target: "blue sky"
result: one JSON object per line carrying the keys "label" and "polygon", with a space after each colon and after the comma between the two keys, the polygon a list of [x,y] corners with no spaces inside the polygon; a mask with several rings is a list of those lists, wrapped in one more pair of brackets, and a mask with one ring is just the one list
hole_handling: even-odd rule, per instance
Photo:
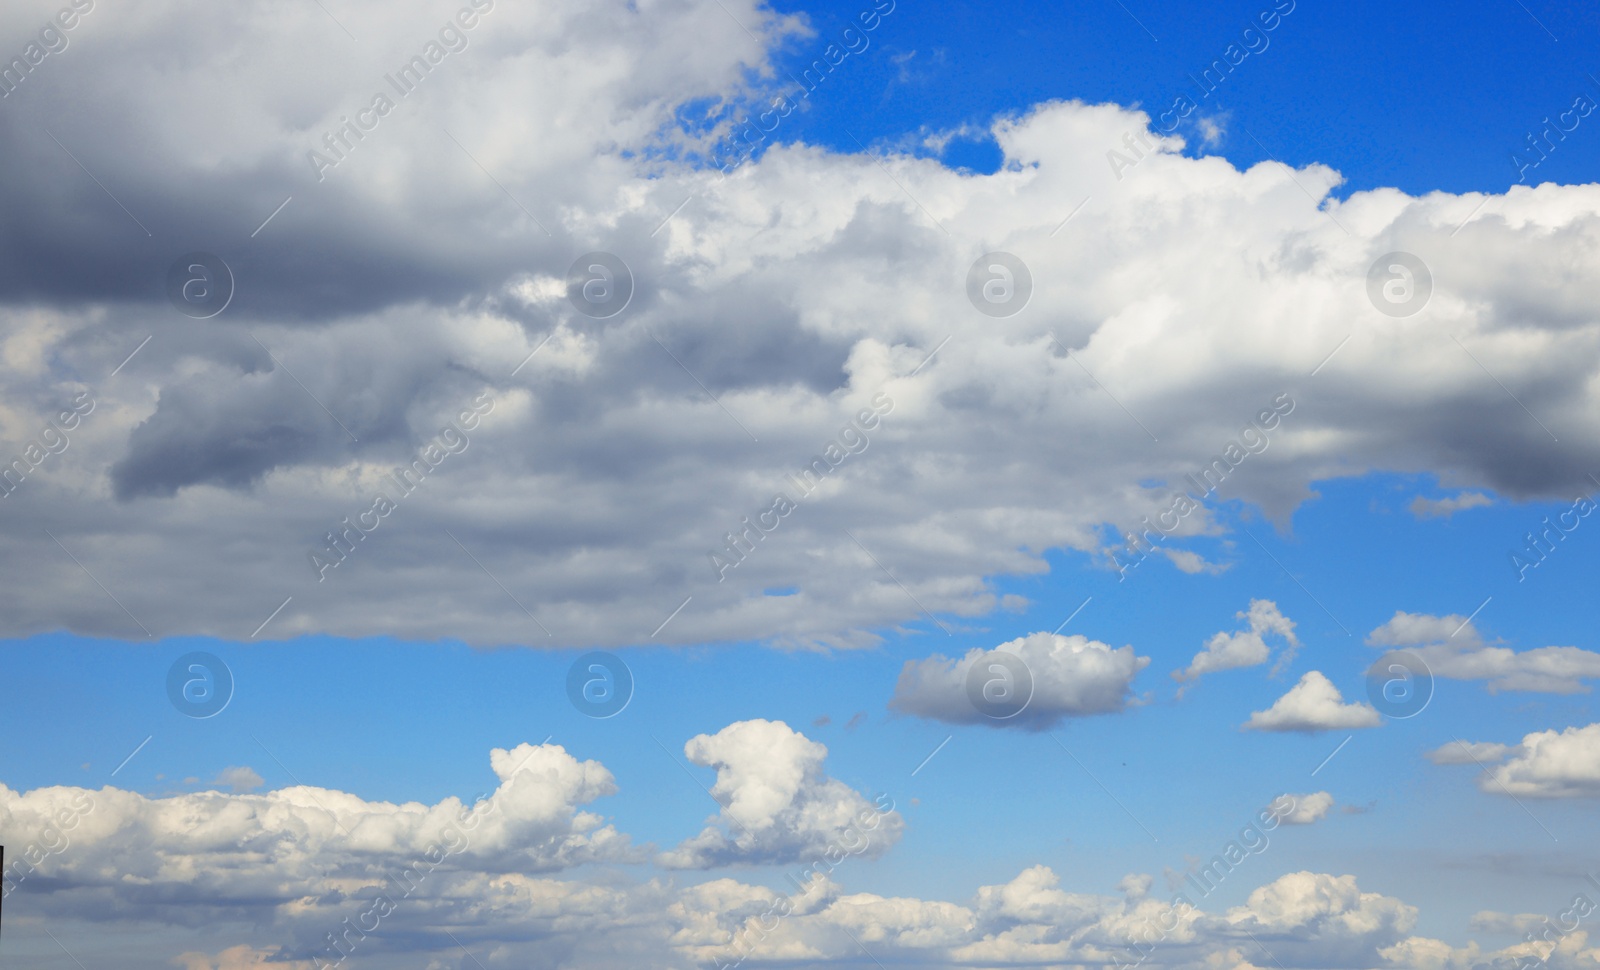
{"label": "blue sky", "polygon": [[[989,120],[1049,99],[1068,98],[1163,109],[1196,87],[1189,78],[1219,58],[1260,11],[1290,7],[1260,53],[1249,55],[1190,120],[1227,113],[1229,134],[1214,149],[1241,169],[1271,156],[1297,166],[1318,162],[1332,166],[1348,180],[1339,192],[1393,186],[1412,193],[1502,191],[1518,178],[1509,154],[1525,150],[1525,136],[1581,95],[1600,97],[1593,80],[1600,15],[1583,5],[1496,3],[1414,8],[1402,14],[1385,3],[1312,4],[1081,3],[1021,7],[1002,13],[971,5],[899,6],[882,21],[870,48],[846,61],[815,95],[811,112],[797,116],[793,137],[849,151],[850,134],[892,142],[922,130],[986,129]],[[777,5],[809,14],[819,31],[814,41],[795,41],[779,66],[798,70],[869,4]],[[1580,183],[1594,179],[1594,146],[1579,128],[1537,170],[1537,181]],[[986,171],[999,162],[993,148],[957,143],[949,161]],[[1195,141],[1189,124],[1180,132]]]}
{"label": "blue sky", "polygon": [[[1519,914],[1556,914],[1595,870],[1600,746],[1560,774],[1526,737],[1596,724],[1592,578],[1600,567],[1600,525],[1585,520],[1523,576],[1510,555],[1600,482],[1592,397],[1599,116],[1584,118],[1514,192],[1527,134],[1600,90],[1600,10],[1508,0],[1455,5],[1279,3],[1279,23],[1160,151],[1119,179],[1106,158],[1145,111],[1160,116],[1271,2],[1211,5],[1115,0],[1009,9],[900,1],[733,179],[674,161],[728,133],[674,130],[687,107],[718,103],[735,119],[807,67],[872,2],[558,5],[544,16],[495,5],[472,42],[325,184],[307,178],[300,156],[368,83],[456,8],[329,1],[330,24],[260,8],[273,30],[209,13],[189,46],[162,47],[181,13],[96,10],[0,107],[0,138],[26,158],[0,205],[17,228],[0,281],[0,443],[19,456],[70,392],[88,387],[101,410],[4,501],[6,729],[0,823],[9,858],[39,836],[40,788],[111,789],[91,830],[7,899],[6,950],[45,967],[133,952],[143,967],[302,966],[377,870],[415,856],[402,836],[314,852],[296,841],[327,817],[280,792],[306,786],[334,803],[471,801],[499,787],[489,751],[548,742],[611,773],[615,794],[550,789],[551,810],[457,870],[427,919],[369,945],[373,966],[609,965],[674,940],[659,966],[711,966],[701,929],[744,926],[733,885],[777,891],[827,840],[804,811],[888,794],[904,830],[831,876],[848,893],[892,897],[917,914],[898,924],[855,895],[787,930],[804,966],[864,965],[830,928],[855,925],[897,966],[1107,965],[1116,922],[988,912],[975,894],[1045,865],[1065,889],[1135,911],[1123,879],[1147,873],[1160,899],[1278,795],[1328,793],[1332,808],[1274,833],[1201,907],[1256,921],[1287,969],[1423,965],[1382,949],[1443,940],[1455,968],[1515,966]],[[981,719],[905,687],[911,674],[1024,640],[1149,658],[1103,702],[1062,699],[1048,731]],[[1320,671],[1350,705],[1366,705],[1372,634],[1403,612],[1468,633],[1402,644],[1444,659],[1425,712],[1363,728],[1243,729]],[[764,718],[827,746],[826,762],[773,817],[775,845],[696,867],[589,845],[584,811],[662,853],[712,827],[738,842],[711,785],[756,799],[797,747],[752,751],[736,728]],[[409,460],[482,387],[496,403],[469,445],[322,582],[305,570],[307,543],[372,496],[379,471]],[[1159,509],[1260,402],[1289,387],[1300,408],[1165,548],[1120,577],[1118,530]],[[759,504],[879,391],[895,398],[871,441],[722,584],[704,564],[726,526]],[[1254,892],[1296,872],[1357,877],[1361,891],[1416,907],[1415,924],[1339,938],[1334,909],[1290,927]],[[211,323],[176,315],[159,292],[171,255],[208,240],[238,271],[241,304]],[[1240,632],[1255,600],[1292,621],[1300,647],[1181,685],[1174,679],[1216,635]],[[976,316],[958,293],[975,254],[1016,250],[1034,270],[1034,303],[1002,319]],[[1422,253],[1436,287],[1425,311],[1398,321],[1367,306],[1363,281],[1376,253]],[[596,648],[628,664],[635,693],[618,716],[589,718],[567,698],[568,668]],[[615,318],[586,311],[567,288],[575,253],[622,252],[639,288]],[[197,720],[168,700],[168,668],[194,650],[220,656],[235,682],[227,708]],[[176,52],[228,72],[217,88],[140,67],[113,108],[72,109],[124,67]],[[616,892],[581,934],[544,924],[539,893]],[[1252,966],[1220,919],[1161,966]],[[24,133],[49,122],[94,184],[71,183]],[[1507,746],[1477,754],[1525,789],[1513,798],[1448,752],[1456,740]],[[0,53],[23,50],[52,10],[0,14]],[[1539,689],[1494,689],[1493,678],[1539,674],[1521,652],[1567,646]],[[187,112],[140,144],[111,112],[149,122],[176,98]],[[618,917],[661,910],[655,879],[693,916],[671,924]],[[163,807],[249,835],[192,836]],[[565,838],[593,857],[521,864]],[[1578,936],[1553,970],[1600,964]],[[1059,238],[1047,228],[1087,195],[1097,202]],[[1062,951],[1006,950],[1020,925]],[[723,755],[690,756],[686,741],[722,737]],[[210,878],[257,888],[217,902]],[[811,24],[785,36],[774,11]],[[591,948],[616,920],[617,950]]]}
{"label": "blue sky", "polygon": [[[98,785],[146,735],[152,739],[118,775],[117,784],[152,796],[196,789],[228,765],[251,764],[271,788],[300,782],[393,801],[478,797],[494,785],[483,755],[489,748],[545,738],[613,769],[624,790],[600,806],[624,831],[667,847],[716,811],[705,791],[715,773],[681,763],[681,740],[750,717],[781,719],[829,747],[829,773],[864,791],[889,793],[912,827],[894,855],[850,870],[853,889],[960,899],[975,881],[998,883],[1023,866],[1045,862],[1084,890],[1107,891],[1129,871],[1157,872],[1218,851],[1252,812],[1281,791],[1328,790],[1366,815],[1334,816],[1318,827],[1284,829],[1248,875],[1221,888],[1218,898],[1234,905],[1268,873],[1354,869],[1379,891],[1428,903],[1420,932],[1454,935],[1482,908],[1541,912],[1566,899],[1547,879],[1495,865],[1498,854],[1553,861],[1596,834],[1586,805],[1531,802],[1535,823],[1517,804],[1474,791],[1469,770],[1432,766],[1422,754],[1460,736],[1512,739],[1547,726],[1590,723],[1596,712],[1590,696],[1490,694],[1478,683],[1441,680],[1425,713],[1380,729],[1302,737],[1241,733],[1239,725],[1293,682],[1251,670],[1219,673],[1180,702],[1169,677],[1254,597],[1273,598],[1298,625],[1305,647],[1290,674],[1323,668],[1350,699],[1364,697],[1363,671],[1380,652],[1362,638],[1398,610],[1467,614],[1486,601],[1475,625],[1519,648],[1591,642],[1582,604],[1600,555],[1580,532],[1520,583],[1508,555],[1532,525],[1571,503],[1507,503],[1422,521],[1405,510],[1412,497],[1447,494],[1426,478],[1375,476],[1322,483],[1284,535],[1237,502],[1229,514],[1293,572],[1292,578],[1247,539],[1219,558],[1235,564],[1221,576],[1190,576],[1150,559],[1127,580],[1077,554],[1053,556],[1050,574],[998,584],[1031,600],[1027,611],[950,623],[953,636],[924,621],[890,633],[880,649],[844,653],[782,652],[753,643],[617,650],[636,676],[636,695],[622,715],[601,721],[578,714],[563,695],[566,670],[581,650],[477,650],[457,644],[317,637],[243,645],[196,637],[152,645],[51,634],[18,641],[7,662],[19,689],[11,708],[16,724],[52,724],[8,759],[9,786]],[[1156,659],[1135,684],[1145,704],[1120,715],[1074,720],[1050,732],[1084,762],[1081,768],[1046,735],[926,722],[886,711],[900,664],[931,652],[954,654],[1057,626],[1083,604],[1066,630],[1116,645],[1130,642]],[[160,688],[171,659],[194,648],[215,652],[229,664],[238,686],[224,714],[200,721],[176,713]],[[779,890],[784,867],[762,867],[750,876]],[[1313,777],[1311,773],[1349,735],[1355,738]]]}

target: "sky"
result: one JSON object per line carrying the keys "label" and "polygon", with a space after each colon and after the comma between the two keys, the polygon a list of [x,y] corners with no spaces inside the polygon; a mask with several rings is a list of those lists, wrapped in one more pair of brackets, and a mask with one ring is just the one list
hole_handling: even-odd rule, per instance
{"label": "sky", "polygon": [[1598,966],[1600,741],[1591,581],[1600,565],[1596,404],[1600,11],[1517,1],[1408,6],[1275,0],[1204,6],[1116,0],[1003,9],[887,0],[842,3],[261,0],[218,6],[17,0],[0,12],[0,624],[7,743],[0,753],[1,959],[41,967],[205,968],[1032,967],[1204,970],[1593,970]]}

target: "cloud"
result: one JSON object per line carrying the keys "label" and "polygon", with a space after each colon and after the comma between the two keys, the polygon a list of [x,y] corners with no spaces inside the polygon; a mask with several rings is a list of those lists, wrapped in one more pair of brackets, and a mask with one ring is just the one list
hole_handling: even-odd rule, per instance
{"label": "cloud", "polygon": [[1251,892],[1245,905],[1228,910],[1228,923],[1241,929],[1292,935],[1299,938],[1326,936],[1334,945],[1359,941],[1369,945],[1390,941],[1416,926],[1417,909],[1391,897],[1360,890],[1353,875],[1336,876],[1302,871],[1287,874]]}
{"label": "cloud", "polygon": [[1448,744],[1428,754],[1436,764],[1477,764],[1490,767],[1478,779],[1478,788],[1485,793],[1542,798],[1600,798],[1600,722],[1585,726],[1529,733],[1515,746],[1485,742]]}
{"label": "cloud", "polygon": [[1464,492],[1455,496],[1451,496],[1440,499],[1429,499],[1419,495],[1415,497],[1409,507],[1411,514],[1418,519],[1429,518],[1450,518],[1456,512],[1477,507],[1485,507],[1493,504],[1493,498],[1481,492]]}
{"label": "cloud", "polygon": [[223,769],[211,783],[224,786],[234,793],[247,792],[251,791],[262,786],[264,782],[261,776],[254,770],[246,766],[231,766]]}
{"label": "cloud", "polygon": [[1198,554],[1190,550],[1176,549],[1162,547],[1157,550],[1169,559],[1182,572],[1192,575],[1203,573],[1210,575],[1217,575],[1231,568],[1232,563],[1224,564],[1210,563]]}
{"label": "cloud", "polygon": [[[1600,965],[1600,948],[1588,946],[1588,931],[1579,929],[1557,936],[1553,939],[1535,938],[1497,950],[1485,951],[1474,941],[1458,948],[1440,940],[1421,937],[1411,937],[1379,950],[1379,954],[1389,966],[1406,970],[1477,970],[1484,967],[1547,967],[1551,970],[1593,970]],[[1514,915],[1484,911],[1473,917],[1473,928],[1489,932],[1507,932],[1524,925],[1529,931],[1543,935],[1560,932],[1549,916]]]}
{"label": "cloud", "polygon": [[1202,674],[1263,664],[1269,659],[1271,649],[1264,638],[1269,633],[1281,637],[1285,644],[1273,669],[1274,674],[1291,662],[1300,645],[1294,630],[1295,624],[1280,613],[1274,601],[1252,599],[1248,611],[1239,611],[1235,617],[1248,620],[1248,629],[1232,632],[1218,632],[1208,640],[1203,651],[1196,654],[1187,670],[1172,672],[1173,679],[1181,682],[1197,680]]}
{"label": "cloud", "polygon": [[[489,761],[500,784],[481,801],[468,806],[452,795],[434,804],[371,802],[345,792],[299,785],[261,794],[194,793],[155,798],[120,789],[40,788],[22,794],[0,785],[0,827],[20,842],[60,847],[49,859],[49,891],[68,899],[91,899],[124,891],[135,906],[203,906],[219,914],[244,914],[331,889],[330,873],[352,886],[380,884],[397,873],[424,867],[441,853],[448,872],[547,873],[595,861],[628,861],[640,858],[626,837],[582,806],[617,791],[611,775],[598,761],[578,761],[558,745],[526,745],[492,751]],[[36,889],[38,880],[24,880],[22,891]]]}
{"label": "cloud", "polygon": [[1396,611],[1394,616],[1369,634],[1365,641],[1371,646],[1392,647],[1406,647],[1442,641],[1465,635],[1463,642],[1475,645],[1481,643],[1479,635],[1466,616],[1455,614],[1444,616]]}
{"label": "cloud", "polygon": [[1486,910],[1474,914],[1470,922],[1473,929],[1491,933],[1521,936],[1548,920],[1548,916],[1537,914],[1511,914]]}
{"label": "cloud", "polygon": [[1267,710],[1252,713],[1244,729],[1280,732],[1292,731],[1308,733],[1331,730],[1377,727],[1383,722],[1377,711],[1365,703],[1345,704],[1339,691],[1321,672],[1313,670],[1306,673],[1297,684],[1281,697]]}
{"label": "cloud", "polygon": [[706,869],[736,864],[783,864],[824,859],[833,866],[849,855],[877,857],[898,841],[905,824],[886,795],[872,801],[822,771],[828,749],[778,721],[757,719],[732,723],[714,735],[698,735],[685,744],[685,756],[694,764],[714,768],[718,774],[710,793],[724,808],[699,834],[658,857],[662,866],[679,869]]}
{"label": "cloud", "polygon": [[[274,603],[295,597],[261,635],[395,635],[499,646],[545,638],[447,536],[448,530],[563,643],[642,643],[679,604],[694,599],[656,639],[684,644],[781,636],[787,646],[859,647],[922,613],[975,619],[1004,607],[997,583],[1048,569],[1053,549],[1104,558],[1104,535],[1158,519],[1188,475],[1374,313],[1364,283],[1376,257],[1399,249],[1424,255],[1436,284],[1425,314],[1358,333],[1316,377],[1336,408],[1287,414],[1267,449],[1227,478],[1225,495],[1284,519],[1322,478],[1385,470],[1432,474],[1508,499],[1571,493],[1600,458],[1588,384],[1600,356],[1585,329],[1600,283],[1570,270],[1572,254],[1600,236],[1600,188],[1548,185],[1491,196],[1369,190],[1331,199],[1337,171],[1192,156],[1169,137],[1116,180],[1104,153],[1151,120],[1137,109],[1064,101],[1028,106],[987,123],[1004,159],[993,174],[952,171],[935,159],[797,144],[780,125],[763,155],[723,177],[704,158],[746,112],[793,83],[771,68],[774,50],[832,41],[753,1],[499,3],[444,62],[319,180],[307,160],[398,66],[438,29],[375,0],[347,0],[340,20],[367,26],[356,46],[316,7],[282,18],[254,1],[210,8],[152,0],[114,30],[90,18],[45,85],[29,80],[6,103],[13,127],[1,204],[14,231],[0,249],[0,301],[10,320],[0,361],[0,442],[13,457],[78,390],[99,402],[51,465],[29,476],[0,525],[0,633],[143,634],[44,533],[52,532],[154,635],[250,636]],[[338,524],[369,509],[380,480],[485,390],[500,404],[449,462],[321,583],[308,557]],[[238,265],[235,302],[204,324],[176,313],[161,294],[178,247],[127,248],[147,236],[48,140],[15,135],[46,126],[162,240],[197,240]],[[622,255],[639,285],[625,313],[597,321],[565,300],[562,282],[577,257],[597,249]],[[1037,282],[1029,306],[997,327],[967,302],[965,274],[985,249],[1016,253]],[[866,448],[807,498],[789,481],[878,393],[894,401]],[[721,583],[710,558],[746,516],[754,523],[781,490],[798,505]],[[1553,453],[1452,340],[1452,333],[1540,416],[1562,443]],[[1183,536],[1232,528],[1202,508],[1183,518]],[[1280,340],[1283,306],[1302,307],[1293,339]],[[159,47],[189,37],[195,56],[173,60]],[[528,92],[516,105],[480,97],[490,89]],[[1070,454],[1036,447],[1041,439],[1079,442]],[[1236,242],[1195,252],[1196,237]]]}
{"label": "cloud", "polygon": [[[985,724],[1036,731],[1048,730],[1067,718],[1119,712],[1131,701],[1133,678],[1150,663],[1150,658],[1137,656],[1130,644],[1117,648],[1080,636],[1039,632],[1001,644],[992,651],[975,648],[956,660],[938,654],[904,663],[889,704],[890,710],[954,724]],[[967,690],[968,671],[994,651],[1020,656],[1032,677],[1032,695],[1021,712],[1004,720],[988,716],[974,707]]]}
{"label": "cloud", "polygon": [[246,944],[240,944],[225,949],[214,955],[193,951],[181,953],[172,960],[172,965],[180,967],[184,970],[313,970],[315,965],[309,961],[279,961],[275,959],[276,949],[256,948]]}
{"label": "cloud", "polygon": [[[169,968],[167,952],[186,970],[249,970],[270,964],[301,968],[336,962],[342,953],[380,964],[402,958],[451,965],[467,952],[494,955],[486,964],[583,967],[728,965],[743,960],[821,965],[859,960],[860,944],[888,966],[1126,965],[1158,939],[1156,965],[1182,970],[1235,966],[1250,934],[1267,938],[1284,965],[1352,969],[1385,965],[1378,951],[1403,944],[1417,911],[1400,900],[1361,890],[1353,877],[1295,871],[1258,887],[1239,905],[1220,912],[1184,908],[1167,920],[1168,902],[1150,895],[1151,877],[1135,874],[1121,881],[1122,896],[1073,892],[1046,865],[1028,865],[1008,881],[980,886],[963,902],[847,891],[852,868],[823,871],[814,862],[776,890],[723,877],[689,883],[575,869],[562,875],[485,864],[496,852],[528,853],[548,840],[533,831],[479,850],[477,841],[501,814],[498,806],[465,834],[474,846],[446,855],[444,865],[423,872],[409,852],[422,846],[393,842],[397,829],[381,819],[433,811],[422,805],[378,805],[335,791],[298,789],[293,801],[270,804],[271,795],[211,795],[223,810],[193,813],[198,795],[172,802],[173,818],[155,830],[141,822],[152,802],[115,790],[41,789],[20,796],[0,786],[0,825],[25,839],[39,836],[38,820],[17,808],[56,810],[88,794],[95,799],[48,862],[50,886],[42,887],[44,872],[21,884],[30,912],[42,919],[117,922],[143,932],[181,926],[186,942],[150,959],[135,947],[122,963],[132,970]],[[495,753],[496,771],[554,807],[608,786],[610,780],[559,751],[525,746]],[[695,746],[772,741],[786,765],[816,761],[808,742],[773,722],[741,722]],[[734,797],[752,813],[781,808],[793,784],[775,770]],[[351,848],[307,844],[308,830],[330,839],[338,827],[316,816],[311,794],[352,828]],[[360,918],[380,892],[393,897],[395,917],[375,923]],[[439,806],[453,818],[462,804],[450,798]],[[517,800],[506,814],[525,818]]]}
{"label": "cloud", "polygon": [[1488,646],[1467,617],[1453,614],[1444,617],[1397,611],[1394,617],[1368,634],[1368,645],[1407,649],[1421,657],[1435,677],[1463,680],[1485,680],[1489,692],[1516,691],[1565,694],[1586,693],[1592,689],[1582,681],[1600,677],[1600,653],[1569,646],[1549,646],[1518,652],[1502,646]]}
{"label": "cloud", "polygon": [[1197,118],[1196,125],[1203,145],[1207,148],[1213,148],[1220,145],[1227,132],[1227,126],[1230,119],[1231,112],[1221,112],[1211,116]]}
{"label": "cloud", "polygon": [[1333,796],[1324,790],[1314,793],[1288,796],[1293,799],[1294,809],[1281,818],[1284,824],[1304,825],[1313,823],[1324,818],[1335,803]]}
{"label": "cloud", "polygon": [[1425,754],[1431,762],[1441,765],[1480,764],[1500,761],[1514,750],[1514,746],[1488,742],[1466,742],[1455,740]]}

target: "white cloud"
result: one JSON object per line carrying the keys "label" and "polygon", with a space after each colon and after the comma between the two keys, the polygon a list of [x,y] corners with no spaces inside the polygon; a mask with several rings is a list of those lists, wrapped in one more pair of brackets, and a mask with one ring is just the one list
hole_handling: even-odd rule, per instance
{"label": "white cloud", "polygon": [[1284,644],[1273,670],[1274,674],[1291,662],[1301,644],[1294,632],[1295,623],[1282,615],[1274,601],[1252,599],[1248,611],[1239,611],[1235,617],[1248,621],[1248,629],[1231,632],[1218,632],[1211,637],[1186,670],[1172,672],[1173,679],[1181,682],[1197,680],[1202,674],[1263,664],[1270,658],[1271,649],[1264,636],[1272,633],[1282,638]]}
{"label": "white cloud", "polygon": [[193,793],[157,798],[106,786],[98,791],[57,786],[18,793],[0,784],[0,827],[22,844],[66,844],[50,858],[50,877],[59,893],[93,895],[127,885],[177,906],[190,904],[246,911],[266,900],[284,900],[327,890],[330,872],[360,884],[428,864],[430,853],[443,856],[446,870],[489,873],[550,872],[592,861],[639,859],[626,837],[581,806],[617,791],[611,775],[598,761],[579,762],[558,745],[521,745],[511,750],[493,749],[489,761],[501,784],[482,802],[470,807],[452,795],[435,804],[371,802],[345,792],[299,785],[261,794]]}
{"label": "white cloud", "polygon": [[[1438,939],[1411,937],[1379,950],[1379,955],[1392,967],[1402,970],[1477,970],[1488,967],[1543,967],[1549,970],[1595,970],[1600,967],[1600,948],[1588,946],[1589,931],[1578,929],[1552,940],[1537,939],[1518,943],[1501,949],[1485,951],[1474,941],[1458,948]],[[1474,928],[1492,932],[1506,932],[1520,926],[1536,932],[1553,927],[1549,917],[1521,914],[1514,916],[1484,911],[1473,918]]]}
{"label": "white cloud", "polygon": [[1335,804],[1335,800],[1331,794],[1325,791],[1319,791],[1314,793],[1288,796],[1293,799],[1294,808],[1282,818],[1283,823],[1299,825],[1310,824],[1320,820],[1326,816],[1330,808]]}
{"label": "white cloud", "polygon": [[1429,518],[1450,518],[1457,512],[1473,508],[1493,505],[1492,497],[1480,492],[1465,492],[1439,499],[1429,499],[1419,495],[1415,497],[1409,507],[1411,514],[1418,519]]}
{"label": "white cloud", "polygon": [[778,721],[758,719],[733,723],[714,735],[698,735],[685,744],[685,756],[694,764],[715,768],[718,776],[710,791],[724,809],[701,833],[660,856],[660,864],[669,868],[710,868],[739,863],[780,864],[824,860],[830,868],[849,856],[877,857],[900,839],[905,823],[886,795],[870,800],[822,771],[828,749]]}
{"label": "white cloud", "polygon": [[1208,148],[1213,148],[1220,145],[1227,132],[1227,125],[1230,119],[1231,112],[1221,112],[1210,116],[1197,119],[1197,127],[1203,145]]}
{"label": "white cloud", "polygon": [[1232,563],[1220,564],[1210,562],[1191,550],[1161,547],[1157,550],[1165,556],[1182,572],[1192,575],[1203,573],[1210,575],[1218,575],[1230,568]]}
{"label": "white cloud", "polygon": [[[245,840],[210,823],[164,838],[165,873],[152,884],[145,869],[122,868],[148,848],[149,832],[127,823],[141,810],[135,796],[112,798],[109,789],[94,794],[99,804],[72,833],[75,842],[49,861],[54,885],[26,900],[30,910],[54,921],[72,918],[137,925],[143,932],[167,923],[190,933],[176,964],[188,970],[255,970],[268,964],[300,970],[336,961],[329,934],[355,959],[380,965],[403,957],[443,968],[459,962],[463,945],[490,966],[556,965],[597,970],[627,965],[683,968],[748,960],[752,966],[775,961],[816,965],[859,961],[861,945],[885,965],[991,967],[1128,963],[1155,942],[1150,967],[1196,970],[1237,965],[1233,955],[1252,933],[1267,939],[1283,965],[1355,969],[1384,965],[1378,953],[1403,943],[1416,910],[1394,898],[1361,891],[1353,877],[1293,872],[1251,891],[1245,904],[1219,913],[1193,909],[1168,915],[1169,903],[1150,896],[1148,875],[1123,879],[1124,897],[1071,892],[1046,865],[1028,866],[1007,882],[979,887],[966,902],[848,892],[848,867],[797,886],[780,880],[779,891],[722,877],[686,886],[660,877],[638,882],[616,872],[593,878],[564,878],[468,865],[476,856],[453,856],[402,896],[387,876],[410,858],[375,849],[359,861],[314,852],[291,877],[263,839]],[[228,877],[180,893],[181,883],[227,851]],[[396,921],[363,922],[379,892],[394,896]],[[264,796],[219,796],[239,822],[248,819]],[[120,965],[145,970],[171,966],[134,948]],[[318,790],[319,799],[349,807],[360,801],[341,793]],[[73,853],[100,855],[97,865],[73,866]],[[76,841],[92,819],[100,820],[104,832]],[[746,804],[779,804],[763,792]],[[14,816],[0,820],[16,833]],[[0,788],[6,806],[16,796]]]}
{"label": "white cloud", "polygon": [[1385,943],[1415,927],[1417,910],[1399,900],[1376,893],[1361,891],[1353,875],[1336,876],[1302,871],[1287,874],[1251,892],[1245,905],[1231,909],[1226,913],[1229,923],[1243,928],[1280,934],[1295,933],[1325,934],[1333,940],[1360,940]]}
{"label": "white cloud", "polygon": [[1376,710],[1364,703],[1345,704],[1339,691],[1321,672],[1313,670],[1306,673],[1299,682],[1265,711],[1253,712],[1244,727],[1251,730],[1308,732],[1375,727],[1381,725],[1381,718]]}
{"label": "white cloud", "polygon": [[1499,761],[1479,778],[1478,787],[1485,793],[1544,798],[1600,797],[1600,722],[1585,726],[1529,733],[1515,746],[1483,742],[1446,745],[1429,754],[1430,759],[1439,764],[1480,764],[1486,766]]}
{"label": "white cloud", "polygon": [[1371,632],[1366,641],[1373,646],[1408,649],[1421,657],[1435,677],[1463,680],[1485,680],[1489,692],[1516,691],[1568,694],[1590,692],[1583,680],[1600,678],[1600,653],[1569,646],[1548,646],[1517,652],[1506,647],[1485,644],[1479,632],[1467,617],[1455,614],[1439,616],[1398,612],[1388,621]]}
{"label": "white cloud", "polygon": [[1465,638],[1462,642],[1476,646],[1481,643],[1481,638],[1466,616],[1455,614],[1443,616],[1397,611],[1392,618],[1373,630],[1366,639],[1368,645],[1386,647],[1407,647],[1429,643],[1435,643],[1455,638]]}
{"label": "white cloud", "polygon": [[889,704],[891,710],[955,724],[986,724],[1038,731],[1049,729],[1067,718],[1122,711],[1130,701],[1133,678],[1150,663],[1150,658],[1137,656],[1131,644],[1118,648],[1080,636],[1039,632],[1004,643],[993,649],[1021,657],[1032,677],[1032,695],[1023,711],[1004,720],[982,714],[973,704],[967,692],[968,671],[991,652],[977,647],[956,660],[936,653],[922,660],[905,662]]}

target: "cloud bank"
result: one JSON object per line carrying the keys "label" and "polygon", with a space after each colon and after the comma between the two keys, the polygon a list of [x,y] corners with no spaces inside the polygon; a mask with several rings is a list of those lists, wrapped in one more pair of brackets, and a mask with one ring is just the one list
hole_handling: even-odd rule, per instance
{"label": "cloud bank", "polygon": [[[834,42],[753,2],[494,4],[442,42],[439,10],[356,0],[329,14],[244,3],[206,9],[156,0],[111,21],[97,11],[7,99],[0,135],[11,150],[0,202],[14,231],[0,247],[0,443],[28,472],[0,526],[0,632],[13,636],[63,627],[90,635],[249,635],[289,595],[262,637],[314,632],[568,645],[642,643],[687,596],[695,599],[656,639],[670,643],[770,638],[794,646],[865,646],[892,623],[984,615],[1006,605],[992,581],[1045,569],[1049,549],[1110,566],[1110,535],[1141,529],[1278,394],[1298,402],[1264,449],[1230,471],[1216,496],[1253,502],[1281,521],[1320,479],[1378,470],[1424,472],[1513,499],[1572,494],[1597,462],[1595,280],[1581,269],[1600,244],[1600,186],[1516,186],[1500,197],[1370,190],[1331,200],[1337,171],[1189,156],[1169,137],[1117,181],[1103,154],[1150,118],[1121,106],[1052,100],[991,123],[1004,161],[993,174],[957,172],[932,159],[777,144],[725,177],[699,160],[778,84],[769,58],[778,45]],[[499,403],[450,459],[321,580],[309,555],[370,507],[374,489],[483,392]],[[228,260],[238,287],[224,313],[196,321],[163,298],[168,267],[197,247]],[[803,500],[786,480],[880,393],[896,403],[864,451]],[[628,308],[606,319],[581,314],[564,292],[569,268],[594,250],[620,256],[635,282]],[[978,312],[964,283],[978,256],[1011,252],[1035,281],[1027,308],[1006,318]],[[1409,318],[1379,312],[1365,284],[1378,256],[1412,252],[1431,270],[1431,298]],[[735,571],[709,565],[733,524],[782,493],[798,505]],[[1150,568],[1209,569],[1185,537],[1227,532],[1203,505],[1185,515]],[[28,445],[84,391],[97,402],[60,453],[34,465]],[[453,47],[404,95],[387,81],[434,43]],[[1551,444],[1461,348],[1466,347],[1560,439]],[[28,9],[0,12],[8,36],[38,31]],[[330,170],[307,160],[333,140],[343,156]],[[123,211],[65,155],[63,145],[128,208]],[[377,91],[395,102],[374,128],[367,126]],[[123,603],[96,589],[63,546]]]}

